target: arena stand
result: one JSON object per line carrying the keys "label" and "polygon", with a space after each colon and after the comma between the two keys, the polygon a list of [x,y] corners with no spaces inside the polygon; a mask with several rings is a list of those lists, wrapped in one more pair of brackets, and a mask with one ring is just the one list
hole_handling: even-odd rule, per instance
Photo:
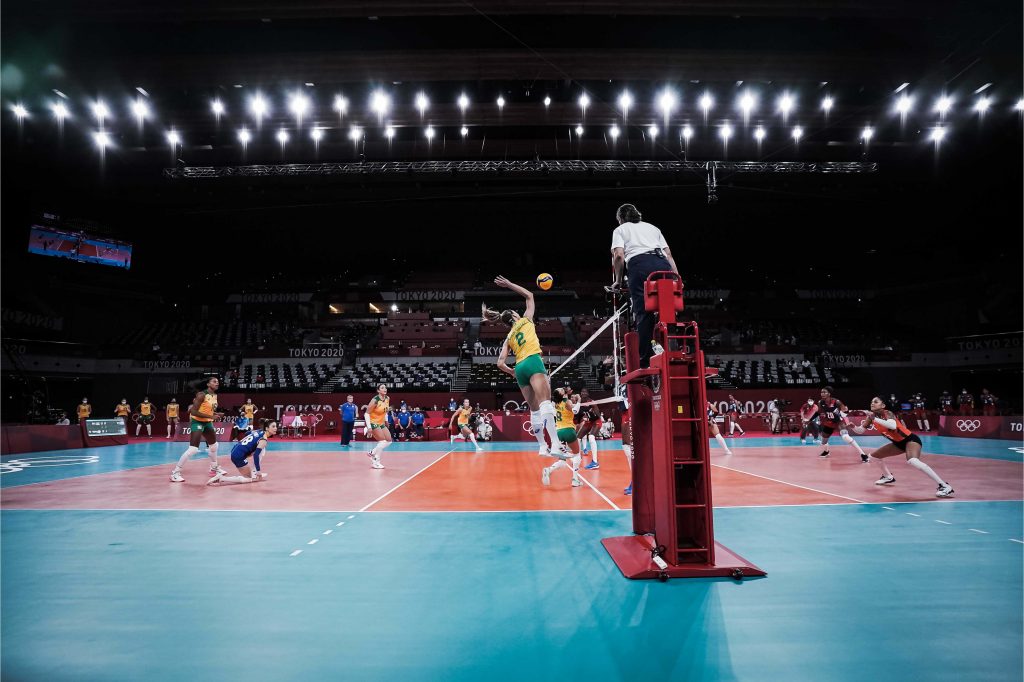
{"label": "arena stand", "polygon": [[455,361],[413,362],[398,363],[377,361],[357,363],[354,367],[341,371],[333,380],[332,390],[336,392],[359,391],[374,391],[379,384],[386,384],[390,390],[445,391],[450,390],[457,366]]}
{"label": "arena stand", "polygon": [[334,374],[337,369],[337,365],[311,363],[307,364],[282,359],[280,360],[244,361],[235,380],[233,373],[227,373],[231,378],[224,381],[225,388],[282,390],[287,391],[308,391],[315,390],[328,381]]}

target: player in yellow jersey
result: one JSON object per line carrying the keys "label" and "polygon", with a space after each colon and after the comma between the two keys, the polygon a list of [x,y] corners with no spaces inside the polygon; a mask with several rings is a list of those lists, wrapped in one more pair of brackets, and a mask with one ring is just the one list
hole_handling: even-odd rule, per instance
{"label": "player in yellow jersey", "polygon": [[392,438],[387,422],[390,405],[386,385],[380,384],[378,388],[378,392],[363,409],[367,427],[367,431],[377,442],[373,449],[367,453],[371,460],[371,467],[375,469],[385,469],[380,459],[380,453],[392,443]]}
{"label": "player in yellow jersey", "polygon": [[[557,449],[559,440],[555,423],[555,407],[551,400],[550,382],[543,361],[541,348],[534,325],[535,305],[533,294],[526,289],[511,282],[502,275],[493,280],[497,286],[509,289],[523,296],[526,302],[526,309],[522,316],[514,310],[495,311],[483,306],[483,317],[493,322],[502,321],[512,327],[503,345],[497,364],[502,371],[515,377],[524,397],[530,408],[532,430],[540,445],[539,455],[550,456],[552,447]],[[516,355],[515,369],[507,367],[506,360],[510,352]],[[545,439],[545,432],[551,441],[550,449]]]}
{"label": "player in yellow jersey", "polygon": [[189,409],[190,421],[190,445],[182,455],[173,470],[170,478],[171,482],[184,482],[181,470],[190,457],[199,452],[199,444],[204,438],[207,444],[210,463],[210,476],[228,473],[217,464],[217,451],[218,447],[216,432],[213,423],[215,418],[224,417],[223,413],[216,411],[218,406],[216,392],[219,387],[219,379],[215,377],[210,377],[205,391],[198,391],[193,402]]}
{"label": "player in yellow jersey", "polygon": [[572,473],[572,487],[578,487],[583,484],[578,474],[581,458],[579,443],[574,422],[574,415],[579,411],[579,403],[578,396],[570,397],[571,391],[567,389],[558,388],[553,391],[553,399],[556,410],[556,421],[558,438],[571,455],[572,463],[571,467],[560,457],[551,467],[545,467],[542,471],[542,485],[550,485],[550,475],[559,468],[571,468]]}
{"label": "player in yellow jersey", "polygon": [[86,419],[90,417],[92,410],[92,406],[88,402],[88,398],[83,398],[81,403],[77,407],[77,412],[78,422],[81,423]]}
{"label": "player in yellow jersey", "polygon": [[469,422],[473,409],[468,398],[463,401],[462,406],[453,413],[449,426],[449,432],[458,419],[459,435],[450,437],[450,442],[453,447],[455,437],[460,437],[471,441],[475,447],[477,452],[483,451],[483,448],[479,446]]}
{"label": "player in yellow jersey", "polygon": [[137,406],[137,411],[138,417],[136,429],[136,437],[139,436],[142,426],[145,425],[148,437],[152,439],[152,423],[155,418],[155,414],[154,405],[149,401],[148,396]]}
{"label": "player in yellow jersey", "polygon": [[179,423],[180,417],[179,418],[180,407],[175,398],[172,398],[170,402],[165,406],[165,416],[167,423],[167,439],[171,439],[174,431]]}

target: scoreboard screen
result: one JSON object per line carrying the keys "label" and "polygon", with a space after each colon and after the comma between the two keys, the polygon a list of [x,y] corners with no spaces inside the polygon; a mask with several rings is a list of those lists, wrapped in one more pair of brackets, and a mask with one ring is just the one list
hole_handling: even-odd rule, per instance
{"label": "scoreboard screen", "polygon": [[93,236],[83,232],[75,232],[34,225],[30,231],[28,250],[34,254],[66,258],[77,261],[105,265],[127,269],[131,268],[132,244]]}
{"label": "scoreboard screen", "polygon": [[117,418],[110,419],[85,419],[85,426],[87,435],[91,437],[104,436],[127,436],[126,425],[123,419]]}

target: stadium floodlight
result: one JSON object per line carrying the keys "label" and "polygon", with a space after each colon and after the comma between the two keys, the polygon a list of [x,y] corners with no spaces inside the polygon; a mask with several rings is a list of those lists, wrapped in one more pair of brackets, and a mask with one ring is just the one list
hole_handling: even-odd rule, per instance
{"label": "stadium floodlight", "polygon": [[375,112],[380,120],[386,113],[387,113],[391,105],[390,97],[382,90],[375,90],[371,97],[370,104],[371,110]]}
{"label": "stadium floodlight", "polygon": [[693,135],[693,130],[690,125],[685,125],[682,130],[682,136],[687,143],[692,137]]}
{"label": "stadium floodlight", "polygon": [[94,116],[98,121],[102,125],[105,118],[109,117],[110,113],[108,108],[102,100],[98,100],[92,104],[91,109]]}
{"label": "stadium floodlight", "polygon": [[250,110],[255,117],[257,122],[257,126],[261,125],[263,117],[269,113],[269,105],[265,98],[259,93],[258,93],[252,97],[249,104]]}
{"label": "stadium floodlight", "polygon": [[211,102],[211,109],[215,117],[219,120],[220,116],[225,113],[225,107],[223,103],[218,99],[216,99]]}
{"label": "stadium floodlight", "polygon": [[28,111],[22,104],[18,103],[11,106],[11,110],[18,120],[21,121],[28,116]]}
{"label": "stadium floodlight", "polygon": [[720,137],[726,142],[730,139],[733,133],[733,128],[728,124],[724,124],[721,128],[719,132]]}
{"label": "stadium floodlight", "polygon": [[466,137],[467,136],[469,131],[468,127],[464,126],[462,126],[460,130],[460,133],[462,137]]}
{"label": "stadium floodlight", "polygon": [[101,151],[110,146],[111,142],[109,135],[106,131],[93,131],[93,138],[94,142]]}
{"label": "stadium floodlight", "polygon": [[652,124],[648,127],[647,131],[649,136],[651,137],[652,141],[657,137],[659,130],[657,126]]}
{"label": "stadium floodlight", "polygon": [[745,124],[749,121],[749,117],[756,106],[756,99],[750,91],[746,91],[740,98],[739,105],[744,117]]}
{"label": "stadium floodlight", "polygon": [[613,124],[609,130],[609,134],[613,140],[617,140],[620,134],[620,130],[618,126]]}
{"label": "stadium floodlight", "polygon": [[148,105],[142,99],[134,101],[131,105],[131,110],[140,125],[141,125],[148,116],[150,112]]}
{"label": "stadium floodlight", "polygon": [[503,96],[499,95],[496,100],[496,105],[498,106],[499,110],[502,110],[505,105],[506,102]]}
{"label": "stadium floodlight", "polygon": [[760,143],[764,140],[766,136],[766,132],[762,126],[758,126],[755,130],[753,135],[756,141]]}
{"label": "stadium floodlight", "polygon": [[310,99],[302,93],[296,93],[289,99],[289,108],[296,118],[297,125],[301,125],[301,121],[310,109],[311,105]]}
{"label": "stadium floodlight", "polygon": [[431,126],[427,126],[423,133],[428,140],[432,140],[435,136],[435,129]]}
{"label": "stadium floodlight", "polygon": [[870,142],[874,135],[874,130],[871,126],[867,126],[862,130],[861,134],[861,138],[865,143]]}
{"label": "stadium floodlight", "polygon": [[977,99],[973,107],[974,111],[982,115],[987,112],[990,107],[992,103],[992,99],[986,96],[982,96]]}
{"label": "stadium floodlight", "polygon": [[825,96],[822,101],[821,107],[827,117],[834,105],[834,99],[830,96]]}
{"label": "stadium floodlight", "polygon": [[243,145],[247,145],[252,139],[251,133],[247,129],[243,128],[237,134],[238,139]]}
{"label": "stadium floodlight", "polygon": [[544,100],[543,101],[544,106],[546,107],[550,106],[552,100],[551,100],[550,96],[545,96]]}
{"label": "stadium floodlight", "polygon": [[714,99],[706,90],[701,96],[698,103],[704,114],[705,120],[707,117],[709,112],[714,104]]}
{"label": "stadium floodlight", "polygon": [[784,122],[795,107],[795,98],[790,93],[786,92],[778,99],[778,110],[782,115]]}
{"label": "stadium floodlight", "polygon": [[173,148],[181,144],[181,138],[178,132],[171,130],[166,133],[166,138],[168,142]]}
{"label": "stadium floodlight", "polygon": [[[390,142],[396,134],[396,129],[390,125],[385,128],[385,136]],[[356,137],[351,139],[357,139]]]}
{"label": "stadium floodlight", "polygon": [[677,98],[674,92],[666,88],[661,94],[658,99],[658,105],[665,116],[669,115],[675,107],[677,103]]}
{"label": "stadium floodlight", "polygon": [[945,116],[951,109],[953,102],[953,98],[944,94],[943,96],[939,97],[934,106],[934,110],[942,116]]}
{"label": "stadium floodlight", "polygon": [[896,112],[905,117],[912,109],[913,99],[909,94],[904,94],[897,100],[896,107]]}
{"label": "stadium floodlight", "polygon": [[276,136],[276,138],[282,147],[288,142],[289,138],[289,134],[284,130],[279,130]]}
{"label": "stadium floodlight", "polygon": [[576,132],[577,137],[581,137],[584,133],[584,129],[582,125],[577,125],[575,129],[575,134]]}
{"label": "stadium floodlight", "polygon": [[1024,98],[1020,98],[1016,103],[1015,106],[1015,110],[1019,112],[1024,111]]}
{"label": "stadium floodlight", "polygon": [[623,91],[623,92],[618,99],[618,103],[622,111],[624,118],[628,118],[629,110],[634,101],[632,95],[627,91]]}
{"label": "stadium floodlight", "polygon": [[946,129],[940,126],[933,129],[929,135],[929,139],[937,145],[942,142],[946,135]]}
{"label": "stadium floodlight", "polygon": [[51,110],[55,118],[62,123],[64,119],[70,115],[69,110],[63,102],[59,101],[51,104]]}
{"label": "stadium floodlight", "polygon": [[333,104],[333,108],[340,116],[344,117],[347,112],[349,103],[347,98],[342,95],[336,95]]}
{"label": "stadium floodlight", "polygon": [[419,112],[420,116],[422,117],[429,106],[429,100],[424,92],[418,92],[415,98],[415,106]]}
{"label": "stadium floodlight", "polygon": [[311,131],[310,135],[312,140],[317,143],[318,143],[323,139],[324,135],[324,130],[319,127],[314,127]]}
{"label": "stadium floodlight", "polygon": [[363,132],[361,128],[357,126],[351,126],[349,133],[349,139],[354,142],[358,142],[363,136]]}
{"label": "stadium floodlight", "polygon": [[457,103],[462,113],[465,114],[466,110],[470,103],[468,96],[462,92],[458,98]]}
{"label": "stadium floodlight", "polygon": [[795,142],[799,143],[800,140],[803,136],[803,129],[799,126],[795,126],[792,131],[791,134]]}
{"label": "stadium floodlight", "polygon": [[584,116],[585,116],[587,107],[589,106],[591,101],[589,97],[585,92],[579,97],[578,102]]}

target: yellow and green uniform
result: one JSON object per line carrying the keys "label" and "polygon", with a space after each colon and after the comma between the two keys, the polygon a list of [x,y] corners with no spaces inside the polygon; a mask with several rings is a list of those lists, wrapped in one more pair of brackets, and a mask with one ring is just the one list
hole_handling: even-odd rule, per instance
{"label": "yellow and green uniform", "polygon": [[541,355],[542,351],[534,324],[529,318],[521,317],[512,327],[505,341],[507,345],[516,357],[516,363],[514,370],[519,387],[530,385],[530,378],[535,374],[547,374]]}
{"label": "yellow and green uniform", "polygon": [[472,411],[472,407],[468,408],[460,408],[456,411],[457,417],[457,424],[460,431],[464,427],[469,429],[469,422]]}
{"label": "yellow and green uniform", "polygon": [[179,416],[179,406],[177,403],[167,404],[166,411],[166,415],[167,419],[177,419]]}
{"label": "yellow and green uniform", "polygon": [[79,419],[88,418],[91,414],[92,410],[92,406],[87,404],[79,404],[77,407],[77,415]]}
{"label": "yellow and green uniform", "polygon": [[115,408],[115,416],[124,417],[128,416],[131,410],[130,406],[125,404],[118,404]]}
{"label": "yellow and green uniform", "polygon": [[140,421],[143,423],[148,423],[153,421],[154,417],[152,409],[152,403],[144,402],[139,404]]}
{"label": "yellow and green uniform", "polygon": [[198,415],[191,414],[191,418],[190,425],[193,432],[197,432],[214,431],[213,422],[214,415],[218,406],[216,395],[206,390],[203,396],[203,399],[198,408]]}
{"label": "yellow and green uniform", "polygon": [[566,443],[571,443],[577,440],[576,430],[574,424],[574,416],[571,403],[568,399],[565,399],[556,404],[556,422],[557,434],[560,441]]}
{"label": "yellow and green uniform", "polygon": [[389,399],[386,397],[382,399],[379,394],[371,399],[369,406],[369,421],[370,429],[387,429],[387,414],[390,408]]}
{"label": "yellow and green uniform", "polygon": [[244,416],[246,419],[253,420],[255,410],[255,406],[247,403],[243,407]]}

